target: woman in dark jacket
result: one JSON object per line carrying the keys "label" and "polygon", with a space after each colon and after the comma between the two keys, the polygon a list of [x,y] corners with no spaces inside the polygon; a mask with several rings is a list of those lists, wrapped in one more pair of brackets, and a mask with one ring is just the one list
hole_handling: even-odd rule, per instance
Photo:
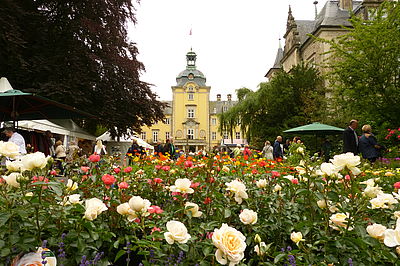
{"label": "woman in dark jacket", "polygon": [[374,135],[372,133],[372,129],[370,125],[364,125],[362,128],[363,134],[359,140],[359,150],[364,158],[369,160],[370,162],[374,163],[379,156],[380,158],[380,149],[382,149],[382,146],[378,144],[376,139]]}

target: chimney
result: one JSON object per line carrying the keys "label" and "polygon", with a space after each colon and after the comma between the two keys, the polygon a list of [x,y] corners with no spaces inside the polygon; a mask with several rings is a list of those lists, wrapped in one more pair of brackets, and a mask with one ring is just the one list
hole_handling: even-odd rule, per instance
{"label": "chimney", "polygon": [[339,0],[339,7],[342,9],[347,9],[345,10],[353,11],[353,0]]}
{"label": "chimney", "polygon": [[231,102],[232,96],[231,94],[227,94],[227,98],[229,102],[230,100]]}
{"label": "chimney", "polygon": [[221,101],[221,94],[217,94],[217,101]]}

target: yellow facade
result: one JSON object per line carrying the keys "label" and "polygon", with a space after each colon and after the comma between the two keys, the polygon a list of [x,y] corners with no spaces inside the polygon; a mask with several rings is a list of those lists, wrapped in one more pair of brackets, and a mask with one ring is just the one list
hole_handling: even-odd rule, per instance
{"label": "yellow facade", "polygon": [[[216,101],[210,101],[210,93],[211,87],[206,85],[206,79],[203,73],[196,68],[196,54],[191,51],[186,55],[187,63],[186,69],[179,74],[176,79],[177,84],[172,87],[173,101],[167,102],[168,106],[164,111],[166,119],[150,127],[146,127],[142,128],[141,138],[147,142],[154,145],[158,142],[164,143],[169,138],[173,140],[177,148],[187,151],[210,150],[214,147],[223,144],[231,144],[231,137],[218,131],[219,127],[218,114],[226,111],[235,104],[228,93],[226,101],[221,101],[221,95],[218,94]],[[245,144],[246,142],[242,137],[238,127],[233,137],[235,144]]]}

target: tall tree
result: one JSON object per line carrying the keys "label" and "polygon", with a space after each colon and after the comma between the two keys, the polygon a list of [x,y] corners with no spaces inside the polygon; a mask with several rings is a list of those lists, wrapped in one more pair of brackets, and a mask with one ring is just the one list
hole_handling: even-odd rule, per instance
{"label": "tall tree", "polygon": [[260,88],[254,92],[244,88],[237,90],[237,93],[239,101],[237,105],[221,115],[220,120],[221,122],[220,129],[232,132],[236,126],[239,126],[253,145],[262,145],[266,138],[272,140],[284,130],[293,127],[317,121],[322,121],[326,103],[325,94],[325,89],[323,85],[322,79],[317,69],[309,65],[303,63],[294,67],[289,73],[281,71],[274,76],[270,82],[260,84]]}
{"label": "tall tree", "polygon": [[336,110],[333,114],[347,119],[356,117],[366,122],[371,123],[379,127],[396,126],[400,125],[400,26],[400,4],[396,2],[385,2],[372,13],[368,21],[360,17],[351,18],[352,28],[348,29],[348,33],[333,41],[324,41],[331,45],[330,55],[327,66],[330,72],[329,78],[334,87],[333,94],[333,99],[336,103]]}
{"label": "tall tree", "polygon": [[132,128],[138,132],[143,125],[150,125],[162,118],[164,104],[159,102],[147,83],[140,81],[140,75],[144,68],[143,64],[137,60],[138,51],[134,43],[128,40],[126,28],[129,22],[136,22],[133,3],[129,0],[104,0],[72,1],[40,0],[36,1],[22,0],[4,0],[0,8],[0,46],[6,49],[0,49],[0,74],[7,77],[15,88],[34,91],[49,98],[71,105],[98,116],[99,120],[86,122],[86,126],[94,128],[98,123],[110,129],[112,133],[120,135]]}

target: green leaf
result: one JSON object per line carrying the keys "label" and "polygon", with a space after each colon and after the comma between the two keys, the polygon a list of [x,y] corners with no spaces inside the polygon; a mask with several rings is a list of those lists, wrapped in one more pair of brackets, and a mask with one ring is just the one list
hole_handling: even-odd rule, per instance
{"label": "green leaf", "polygon": [[288,255],[284,254],[286,253],[282,253],[278,255],[277,255],[274,260],[274,264],[275,264],[282,260],[282,258],[283,258]]}
{"label": "green leaf", "polygon": [[186,252],[190,251],[189,250],[189,246],[186,244],[178,244],[178,247],[182,250]]}
{"label": "green leaf", "polygon": [[229,218],[231,215],[231,210],[228,208],[227,207],[224,211],[224,218]]}
{"label": "green leaf", "polygon": [[115,258],[114,261],[115,262],[122,256],[127,252],[124,250],[119,250],[118,253],[117,253]]}
{"label": "green leaf", "polygon": [[9,219],[12,215],[13,214],[8,213],[4,214],[6,213],[1,213],[0,216],[0,226],[2,226],[6,224]]}

